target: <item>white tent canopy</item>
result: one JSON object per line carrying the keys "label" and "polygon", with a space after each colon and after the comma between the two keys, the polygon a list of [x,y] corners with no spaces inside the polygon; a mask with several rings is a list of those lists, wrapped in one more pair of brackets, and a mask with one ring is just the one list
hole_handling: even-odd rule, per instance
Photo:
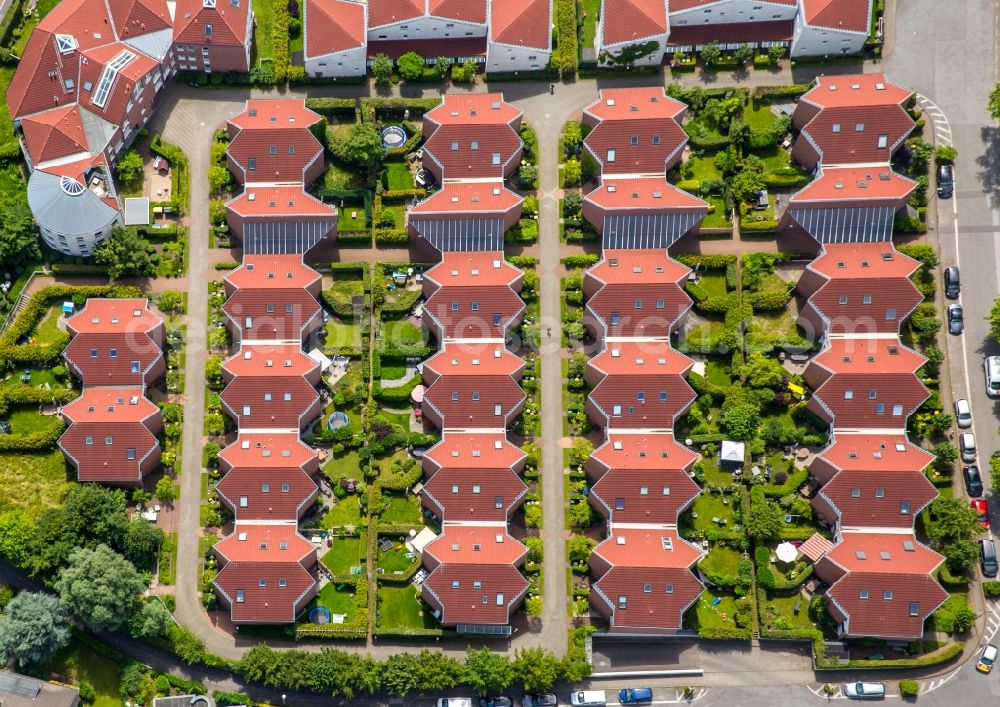
{"label": "white tent canopy", "polygon": [[742,442],[736,442],[727,440],[722,442],[721,455],[720,460],[725,463],[743,464],[745,457],[745,444]]}
{"label": "white tent canopy", "polygon": [[794,561],[798,554],[798,549],[789,542],[783,542],[777,546],[775,553],[779,561],[786,563],[790,563]]}

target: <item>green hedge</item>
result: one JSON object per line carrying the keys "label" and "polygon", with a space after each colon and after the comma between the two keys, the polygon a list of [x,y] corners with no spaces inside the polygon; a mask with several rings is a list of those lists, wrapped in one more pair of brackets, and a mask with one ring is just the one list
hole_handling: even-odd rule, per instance
{"label": "green hedge", "polygon": [[937,665],[949,661],[963,653],[964,644],[956,642],[950,644],[940,652],[915,658],[882,660],[850,660],[847,665],[848,668],[910,668]]}
{"label": "green hedge", "polygon": [[789,188],[805,186],[811,181],[809,176],[797,173],[793,174],[765,173],[764,180],[766,186],[772,188]]}
{"label": "green hedge", "polygon": [[680,254],[676,259],[683,264],[693,269],[699,264],[703,270],[724,270],[731,264],[737,262],[737,256],[733,255],[712,255]]}
{"label": "green hedge", "polygon": [[151,137],[149,148],[152,153],[160,156],[167,160],[170,165],[171,175],[171,184],[173,200],[182,212],[189,207],[190,191],[190,169],[188,159],[182,150],[177,146],[163,141],[158,132]]}
{"label": "green hedge", "polygon": [[107,275],[108,270],[108,266],[91,263],[52,263],[49,268],[53,274],[86,274]]}
{"label": "green hedge", "polygon": [[745,629],[725,626],[727,627],[699,627],[698,632],[698,637],[705,640],[735,640],[748,641],[752,639],[752,633],[751,629]]}
{"label": "green hedge", "polygon": [[563,259],[563,263],[567,269],[584,268],[589,268],[595,265],[599,262],[600,258],[599,254],[576,254],[567,256]]}
{"label": "green hedge", "polygon": [[747,295],[747,299],[753,308],[755,312],[766,311],[782,311],[787,307],[788,303],[791,299],[791,287],[786,292],[779,291],[752,292]]}
{"label": "green hedge", "polygon": [[1000,596],[1000,581],[987,581],[982,584],[983,593],[986,597],[991,598]]}
{"label": "green hedge", "polygon": [[772,219],[767,219],[760,221],[740,221],[740,233],[767,233],[775,231],[778,227],[778,222]]}
{"label": "green hedge", "polygon": [[752,98],[755,100],[780,98],[799,97],[808,91],[814,84],[795,84],[779,86],[759,86],[753,89]]}
{"label": "green hedge", "polygon": [[427,193],[426,189],[420,188],[412,188],[414,189],[396,190],[383,190],[381,197],[384,203],[390,203],[396,201],[407,201],[411,199],[415,196],[419,198],[425,197]]}
{"label": "green hedge", "polygon": [[320,97],[306,98],[305,103],[306,107],[321,115],[329,117],[343,118],[347,118],[351,119],[355,118],[358,103],[356,98]]}
{"label": "green hedge", "polygon": [[442,103],[439,98],[370,98],[366,97],[360,99],[362,114],[373,110],[377,119],[382,120],[387,119],[402,120],[406,111],[410,113],[408,120],[420,120],[424,114]]}
{"label": "green hedge", "polygon": [[414,375],[408,382],[400,386],[384,387],[377,381],[373,382],[372,387],[372,397],[377,401],[390,404],[395,403],[409,403],[411,394],[416,387],[422,383],[422,379],[420,375]]}
{"label": "green hedge", "polygon": [[404,229],[376,229],[374,232],[374,240],[376,244],[389,245],[396,245],[405,244],[409,241],[408,232]]}
{"label": "green hedge", "polygon": [[555,0],[554,12],[555,32],[555,46],[551,55],[550,64],[551,68],[563,76],[572,76],[577,72],[579,57],[577,15],[578,15],[577,0]]}

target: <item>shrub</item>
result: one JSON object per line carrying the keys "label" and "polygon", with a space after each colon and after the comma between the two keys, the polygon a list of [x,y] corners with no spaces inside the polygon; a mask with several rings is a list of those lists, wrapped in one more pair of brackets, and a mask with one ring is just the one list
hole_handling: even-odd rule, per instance
{"label": "shrub", "polygon": [[984,595],[989,598],[1000,597],[1000,581],[994,581],[987,581],[982,584]]}
{"label": "shrub", "polygon": [[900,694],[902,698],[916,698],[919,692],[919,685],[917,681],[913,680],[900,680],[898,684],[899,686]]}
{"label": "shrub", "polygon": [[408,81],[416,81],[422,78],[425,65],[424,58],[416,52],[410,51],[400,56],[397,61],[398,69],[401,77]]}
{"label": "shrub", "polygon": [[939,164],[953,164],[957,156],[957,151],[954,147],[946,145],[939,145],[935,151],[935,161]]}
{"label": "shrub", "polygon": [[551,56],[550,63],[551,67],[562,75],[572,76],[577,71],[579,54],[578,45],[578,8],[576,0],[556,0],[555,7],[555,22],[556,46]]}

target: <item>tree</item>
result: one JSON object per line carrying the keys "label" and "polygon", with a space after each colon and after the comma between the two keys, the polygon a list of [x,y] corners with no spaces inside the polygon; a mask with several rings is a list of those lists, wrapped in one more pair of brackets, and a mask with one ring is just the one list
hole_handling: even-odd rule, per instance
{"label": "tree", "polygon": [[469,685],[480,696],[501,693],[510,685],[514,678],[513,666],[507,656],[494,652],[488,648],[474,649],[468,646],[465,661],[465,678]]}
{"label": "tree", "polygon": [[569,512],[569,518],[571,527],[577,530],[583,530],[591,526],[595,520],[595,513],[593,507],[585,499],[570,505]]}
{"label": "tree", "polygon": [[453,83],[463,83],[470,84],[475,82],[477,69],[476,63],[470,60],[452,69],[451,77]]}
{"label": "tree", "polygon": [[766,541],[777,537],[781,529],[782,521],[781,514],[778,508],[765,497],[762,487],[757,486],[752,489],[750,507],[744,514],[744,519],[747,535],[755,541]]}
{"label": "tree", "polygon": [[0,649],[7,662],[13,661],[18,667],[43,664],[70,641],[70,618],[55,596],[43,593],[24,592],[20,593],[11,600],[0,617]]}
{"label": "tree", "polygon": [[157,638],[166,636],[173,622],[171,613],[158,598],[151,598],[143,603],[139,611],[131,617],[128,624],[129,632],[134,638]]}
{"label": "tree", "polygon": [[514,673],[521,682],[526,692],[544,691],[550,689],[559,676],[560,662],[553,654],[540,647],[531,647],[516,650],[513,666]]}
{"label": "tree", "polygon": [[0,554],[17,567],[24,567],[29,554],[34,528],[30,519],[20,510],[11,510],[0,513]]}
{"label": "tree", "polygon": [[171,314],[182,313],[184,306],[184,301],[182,293],[172,290],[166,290],[159,295],[157,299],[157,305],[160,310],[167,314]]}
{"label": "tree", "polygon": [[989,314],[986,319],[989,323],[989,328],[990,334],[996,341],[1000,342],[1000,297],[994,301]]}
{"label": "tree", "polygon": [[346,163],[365,169],[370,179],[377,174],[386,155],[386,150],[383,144],[382,139],[374,127],[367,123],[355,123],[344,138],[331,144],[330,150],[334,157]]}
{"label": "tree", "polygon": [[155,489],[155,496],[160,502],[168,503],[176,500],[178,496],[177,491],[177,487],[169,476],[163,476],[157,483]]}
{"label": "tree", "polygon": [[940,543],[952,543],[959,540],[968,540],[980,531],[977,512],[967,505],[966,500],[959,498],[938,498],[933,501],[929,507],[930,519],[925,528],[928,537]]}
{"label": "tree", "polygon": [[463,676],[463,666],[458,660],[439,651],[424,648],[417,657],[418,670],[417,675],[420,688],[427,691],[441,691],[450,689],[461,683]]}
{"label": "tree", "polygon": [[926,171],[933,153],[933,146],[918,137],[908,139],[906,143],[910,150],[909,166],[910,176],[916,176]]}
{"label": "tree", "polygon": [[138,517],[130,521],[123,543],[123,553],[135,566],[145,568],[150,566],[153,553],[161,546],[163,539],[163,531],[152,525],[144,518]]}
{"label": "tree", "polygon": [[722,55],[722,51],[718,42],[714,41],[703,46],[700,52],[700,58],[705,65],[710,67],[719,61]]}
{"label": "tree", "polygon": [[721,413],[720,424],[725,433],[734,439],[742,441],[750,441],[755,435],[760,423],[759,412],[756,407],[748,403],[738,403],[725,408]]}
{"label": "tree", "polygon": [[0,201],[0,262],[7,268],[19,268],[31,261],[41,260],[41,253],[38,243],[35,223],[29,206],[25,197],[19,196]]}
{"label": "tree", "polygon": [[62,512],[65,518],[65,533],[74,545],[92,548],[100,544],[105,544],[113,548],[121,548],[129,523],[126,512],[127,497],[122,489],[113,489],[95,484],[81,484],[71,488],[65,499]]}
{"label": "tree", "polygon": [[232,190],[233,185],[233,178],[231,173],[225,165],[214,164],[209,167],[208,176],[211,193],[218,193],[224,192]]}
{"label": "tree", "polygon": [[999,82],[989,94],[988,109],[991,116],[995,120],[1000,120],[1000,84]]}
{"label": "tree", "polygon": [[[389,695],[402,696],[424,687],[418,683],[419,673],[419,659],[416,654],[408,653],[398,653],[390,656],[382,663],[382,682],[383,688]],[[241,663],[247,661],[245,657]]]}
{"label": "tree", "polygon": [[970,630],[975,622],[977,615],[972,608],[965,604],[954,611],[954,631],[958,633],[964,633]]}
{"label": "tree", "polygon": [[117,162],[116,167],[117,174],[120,181],[126,188],[134,188],[140,186],[142,182],[143,172],[143,164],[142,159],[136,150],[130,149],[120,156]]}
{"label": "tree", "polygon": [[106,545],[100,545],[95,549],[77,548],[69,556],[67,566],[62,569],[54,585],[64,605],[72,614],[95,630],[116,630],[122,627],[139,608],[140,597],[146,586],[134,566]]}
{"label": "tree", "polygon": [[584,464],[594,451],[593,443],[585,437],[575,437],[572,442],[569,449],[570,465],[580,465]]}
{"label": "tree", "polygon": [[571,187],[579,185],[582,177],[582,170],[581,163],[576,159],[568,159],[563,167],[563,187]]}
{"label": "tree", "polygon": [[583,563],[587,562],[596,544],[594,540],[588,537],[576,535],[571,537],[567,544],[568,555],[572,563]]}
{"label": "tree", "polygon": [[528,164],[520,166],[518,173],[518,184],[522,189],[531,190],[536,188],[538,177],[538,172],[535,166]]}
{"label": "tree", "polygon": [[584,137],[583,124],[578,121],[570,121],[565,126],[563,132],[563,146],[566,156],[574,155],[579,153]]}
{"label": "tree", "polygon": [[148,276],[155,273],[147,252],[148,242],[141,238],[134,227],[126,227],[114,226],[110,237],[97,245],[94,251],[95,263],[107,266],[110,281],[114,282],[124,275],[139,275]]}
{"label": "tree", "polygon": [[379,53],[374,57],[371,69],[373,75],[376,81],[376,85],[390,85],[393,69],[393,62],[384,53]]}
{"label": "tree", "polygon": [[737,173],[731,181],[731,189],[734,197],[741,201],[746,202],[753,200],[760,191],[766,187],[765,178],[765,169],[759,159],[754,156],[750,156],[744,161],[742,170]]}
{"label": "tree", "polygon": [[433,67],[434,72],[439,78],[444,79],[447,75],[449,69],[452,63],[450,58],[442,56],[438,56]]}
{"label": "tree", "polygon": [[717,153],[714,159],[714,166],[718,169],[725,175],[734,174],[739,167],[739,162],[734,149],[730,147],[729,149]]}
{"label": "tree", "polygon": [[773,388],[781,383],[787,374],[776,359],[767,357],[760,352],[755,351],[748,356],[745,363],[740,370],[740,374],[752,388]]}
{"label": "tree", "polygon": [[946,559],[949,570],[955,573],[960,573],[970,569],[978,562],[979,552],[977,545],[970,540],[957,540],[946,545],[941,549],[941,553]]}
{"label": "tree", "polygon": [[416,81],[422,78],[425,65],[424,58],[416,52],[410,51],[400,56],[397,61],[397,64],[400,75],[407,81]]}
{"label": "tree", "polygon": [[939,145],[935,150],[935,161],[939,164],[953,164],[957,157],[957,149],[952,146],[946,145]]}
{"label": "tree", "polygon": [[772,64],[777,64],[785,55],[785,47],[778,45],[773,45],[768,48],[768,57]]}
{"label": "tree", "polygon": [[748,44],[740,44],[733,53],[733,57],[740,66],[744,66],[754,58],[754,49]]}
{"label": "tree", "polygon": [[544,541],[538,537],[528,537],[524,539],[524,543],[528,550],[527,561],[532,562],[539,563],[542,561],[544,552]]}
{"label": "tree", "polygon": [[935,445],[933,449],[933,453],[935,457],[934,466],[937,470],[943,473],[951,473],[954,463],[958,459],[959,453],[956,446],[947,442],[942,442]]}

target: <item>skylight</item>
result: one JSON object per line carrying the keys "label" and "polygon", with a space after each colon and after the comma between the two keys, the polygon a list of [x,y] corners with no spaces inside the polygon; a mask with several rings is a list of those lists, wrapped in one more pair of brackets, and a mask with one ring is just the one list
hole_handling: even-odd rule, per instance
{"label": "skylight", "polygon": [[56,37],[58,49],[63,54],[71,52],[78,48],[78,44],[74,37],[70,35],[57,34]]}
{"label": "skylight", "polygon": [[104,108],[107,102],[113,83],[119,72],[133,60],[137,57],[135,54],[128,50],[121,50],[106,66],[103,70],[95,92],[92,99],[93,104],[99,107]]}

